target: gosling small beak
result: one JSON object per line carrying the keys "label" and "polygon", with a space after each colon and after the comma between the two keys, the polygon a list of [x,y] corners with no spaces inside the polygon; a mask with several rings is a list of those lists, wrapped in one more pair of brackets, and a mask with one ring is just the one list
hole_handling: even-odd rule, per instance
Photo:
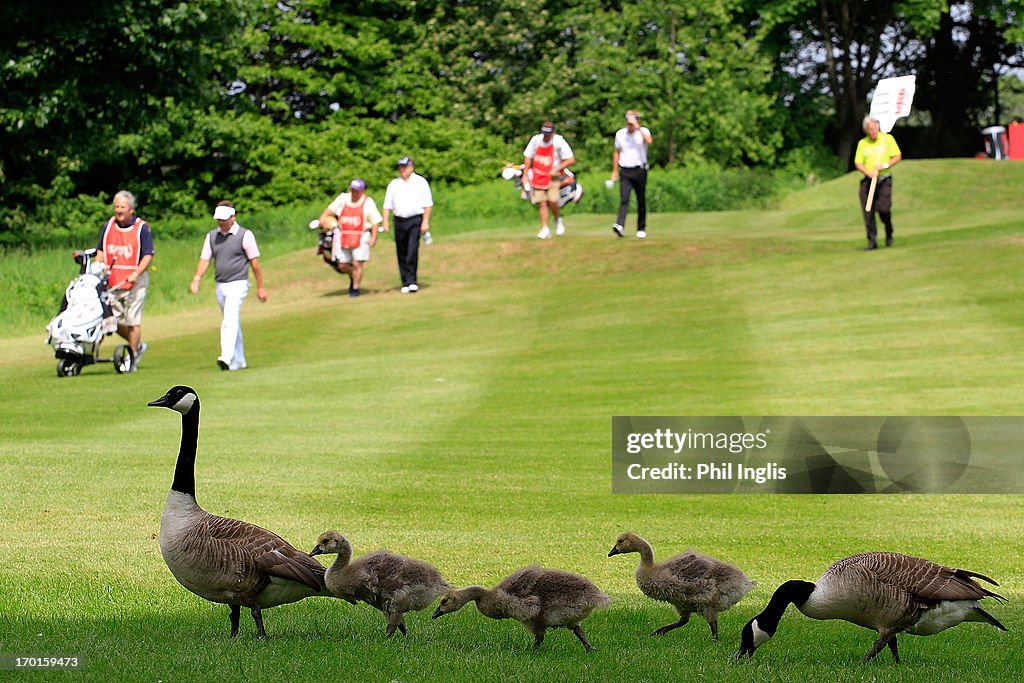
{"label": "gosling small beak", "polygon": [[614,547],[609,551],[608,556],[609,557],[619,554],[619,549],[618,551],[617,547]]}
{"label": "gosling small beak", "polygon": [[310,556],[314,556],[319,555],[324,553],[318,543],[312,550],[309,554]]}
{"label": "gosling small beak", "polygon": [[432,615],[431,617],[432,619],[436,619],[442,616],[443,616],[444,612],[442,612],[440,607],[438,607]]}

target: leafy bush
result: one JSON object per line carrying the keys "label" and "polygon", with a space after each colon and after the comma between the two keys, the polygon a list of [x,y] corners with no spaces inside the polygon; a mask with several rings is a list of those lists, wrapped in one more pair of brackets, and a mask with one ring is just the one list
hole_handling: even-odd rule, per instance
{"label": "leafy bush", "polygon": [[[701,164],[669,170],[654,169],[648,174],[647,199],[649,212],[717,211],[765,207],[771,205],[777,196],[776,180],[771,172],[763,170],[740,169],[724,169],[711,164]],[[608,191],[603,184],[608,175],[587,174],[580,177],[586,190],[578,210],[589,213],[616,213],[619,203],[619,185]]]}

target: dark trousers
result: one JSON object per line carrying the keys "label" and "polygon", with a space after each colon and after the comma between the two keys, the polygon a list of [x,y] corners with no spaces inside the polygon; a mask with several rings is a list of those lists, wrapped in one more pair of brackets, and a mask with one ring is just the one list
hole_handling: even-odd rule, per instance
{"label": "dark trousers", "polygon": [[620,167],[620,204],[616,223],[624,227],[629,205],[630,192],[635,191],[637,199],[637,231],[646,230],[646,192],[647,170],[643,166],[627,168]]}
{"label": "dark trousers", "polygon": [[892,187],[892,175],[879,179],[876,185],[871,212],[864,210],[870,189],[871,179],[866,177],[861,180],[860,187],[860,201],[869,245],[877,246],[877,230],[875,212],[877,212],[885,228],[887,240],[892,239],[893,229],[891,217]]}
{"label": "dark trousers", "polygon": [[403,287],[412,284],[417,284],[418,255],[422,214],[405,218],[395,216],[395,240],[398,266]]}

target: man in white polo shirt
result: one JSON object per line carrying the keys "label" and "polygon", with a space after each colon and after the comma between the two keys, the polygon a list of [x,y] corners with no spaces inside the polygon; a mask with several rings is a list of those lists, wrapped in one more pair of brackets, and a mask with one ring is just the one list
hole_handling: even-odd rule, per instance
{"label": "man in white polo shirt", "polygon": [[616,221],[613,225],[613,232],[619,237],[623,237],[625,221],[628,209],[631,190],[635,191],[637,199],[637,229],[636,238],[646,239],[646,188],[648,163],[647,150],[653,139],[650,130],[640,124],[639,112],[631,109],[626,112],[625,117],[626,126],[618,130],[615,136],[611,178],[612,184],[620,178],[620,205]]}
{"label": "man in white polo shirt", "polygon": [[414,172],[414,163],[410,157],[404,156],[396,162],[399,176],[391,181],[387,187],[383,205],[383,229],[387,232],[390,228],[390,216],[393,212],[395,219],[395,228],[394,233],[398,265],[402,284],[401,293],[416,293],[419,289],[417,274],[420,236],[429,233],[429,220],[433,205],[432,196],[428,181],[422,176]]}

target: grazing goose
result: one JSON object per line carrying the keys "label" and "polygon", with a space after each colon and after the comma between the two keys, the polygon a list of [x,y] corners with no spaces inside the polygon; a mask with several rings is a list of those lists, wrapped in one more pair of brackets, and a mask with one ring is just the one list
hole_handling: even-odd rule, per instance
{"label": "grazing goose", "polygon": [[718,638],[718,614],[729,609],[743,598],[756,584],[735,566],[691,550],[656,564],[652,544],[631,531],[619,536],[608,556],[635,552],[640,554],[640,562],[635,573],[637,585],[644,594],[651,598],[673,604],[679,615],[679,620],[657,629],[651,635],[662,635],[686,624],[692,612],[700,613],[707,621],[714,639]]}
{"label": "grazing goose", "polygon": [[352,562],[352,547],[348,539],[336,531],[327,531],[320,536],[310,555],[337,553],[337,557],[327,570],[325,579],[327,587],[333,594],[354,604],[358,601],[362,601],[381,611],[387,619],[386,636],[390,637],[396,629],[407,636],[404,613],[425,608],[450,587],[435,567],[429,563],[384,550],[380,550],[361,556]]}
{"label": "grazing goose", "polygon": [[320,563],[271,532],[247,522],[211,515],[200,507],[195,498],[194,466],[197,448],[200,402],[194,389],[186,386],[175,386],[148,406],[169,408],[182,414],[182,437],[173,480],[161,519],[160,538],[161,553],[172,575],[188,590],[210,601],[230,605],[231,637],[238,633],[241,606],[250,609],[260,639],[266,638],[261,610],[316,595],[330,596],[324,584],[325,570]]}
{"label": "grazing goose", "polygon": [[544,639],[546,629],[563,627],[572,631],[588,652],[594,649],[589,642],[580,623],[596,608],[606,608],[611,600],[585,577],[564,571],[531,565],[515,572],[490,589],[479,586],[471,586],[445,592],[432,618],[458,610],[471,600],[475,600],[479,613],[494,619],[514,618],[535,636],[534,647],[538,648]]}
{"label": "grazing goose", "polygon": [[987,622],[1005,632],[1006,627],[979,606],[979,600],[989,596],[1003,602],[1003,597],[979,585],[974,577],[998,586],[994,580],[975,572],[947,567],[919,558],[892,552],[869,552],[851,556],[833,563],[816,583],[797,580],[787,581],[776,590],[766,608],[743,627],[738,658],[749,657],[775,634],[780,620],[789,604],[793,603],[801,613],[816,620],[840,619],[877,631],[880,636],[862,659],[862,663],[870,660],[887,646],[898,664],[897,634],[932,635],[966,621]]}

